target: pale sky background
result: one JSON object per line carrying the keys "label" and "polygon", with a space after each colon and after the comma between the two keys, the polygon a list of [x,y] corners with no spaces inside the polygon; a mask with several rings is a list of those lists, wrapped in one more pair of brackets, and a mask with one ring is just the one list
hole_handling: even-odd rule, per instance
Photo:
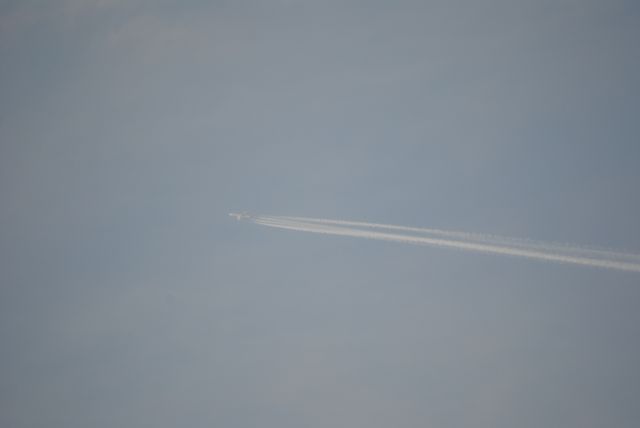
{"label": "pale sky background", "polygon": [[284,1],[0,0],[0,426],[5,427],[450,427],[637,427],[640,420],[640,275],[449,250],[276,230],[229,219],[229,211],[348,219],[488,233],[605,247],[640,253],[640,4],[634,0]]}

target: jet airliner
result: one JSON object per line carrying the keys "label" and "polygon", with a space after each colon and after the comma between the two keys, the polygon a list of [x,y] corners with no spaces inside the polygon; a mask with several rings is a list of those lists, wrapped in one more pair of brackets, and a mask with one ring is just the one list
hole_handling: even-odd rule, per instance
{"label": "jet airliner", "polygon": [[241,221],[239,220],[251,218],[250,217],[250,216],[247,212],[244,212],[240,213],[229,213],[229,216],[236,218],[236,220]]}

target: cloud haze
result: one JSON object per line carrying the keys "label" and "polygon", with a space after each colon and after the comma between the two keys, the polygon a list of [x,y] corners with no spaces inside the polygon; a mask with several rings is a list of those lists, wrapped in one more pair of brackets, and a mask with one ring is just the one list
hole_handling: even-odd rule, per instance
{"label": "cloud haze", "polygon": [[636,427],[640,418],[640,288],[636,273],[491,257],[424,246],[382,245],[366,239],[329,239],[230,221],[228,211],[283,212],[305,217],[369,219],[385,224],[426,225],[434,229],[600,245],[630,253],[640,253],[640,144],[640,55],[640,8],[636,1],[554,0],[413,1],[300,0],[284,1],[19,1],[0,1],[0,426],[5,427],[221,426],[308,427],[547,427]]}

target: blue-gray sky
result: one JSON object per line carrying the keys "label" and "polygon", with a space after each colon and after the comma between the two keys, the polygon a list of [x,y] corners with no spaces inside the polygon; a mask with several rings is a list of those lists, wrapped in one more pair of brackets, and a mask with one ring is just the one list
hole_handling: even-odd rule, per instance
{"label": "blue-gray sky", "polygon": [[229,211],[350,219],[517,236],[640,252],[640,54],[640,8],[635,1],[554,0],[412,1],[223,1],[61,0],[53,2],[0,1],[0,423],[4,427],[171,426],[354,427],[636,427],[640,418],[640,275],[430,248],[275,230],[229,219]]}

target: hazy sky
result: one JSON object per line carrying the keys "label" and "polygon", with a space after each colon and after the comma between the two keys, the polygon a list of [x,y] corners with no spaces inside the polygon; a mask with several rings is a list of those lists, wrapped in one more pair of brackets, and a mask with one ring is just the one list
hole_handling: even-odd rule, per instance
{"label": "hazy sky", "polygon": [[637,427],[640,419],[640,274],[272,229],[228,218],[228,211],[348,219],[479,232],[605,247],[640,253],[640,6],[636,0],[353,1],[349,0],[199,1],[92,0],[0,1],[0,426],[5,427],[402,427]]}

